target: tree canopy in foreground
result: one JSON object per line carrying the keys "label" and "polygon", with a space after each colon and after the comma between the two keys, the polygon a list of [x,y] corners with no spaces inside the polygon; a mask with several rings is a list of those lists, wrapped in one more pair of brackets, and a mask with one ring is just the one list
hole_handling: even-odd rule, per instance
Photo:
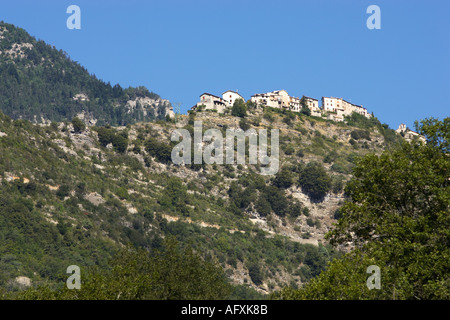
{"label": "tree canopy in foreground", "polygon": [[229,296],[231,288],[221,267],[212,261],[204,259],[188,246],[182,247],[174,238],[170,238],[164,242],[162,249],[149,251],[145,249],[137,249],[131,246],[127,246],[116,255],[111,264],[111,268],[107,270],[96,268],[81,270],[81,289],[68,289],[65,283],[58,289],[42,286],[32,288],[4,297],[15,299],[46,300],[137,300],[145,299],[158,300],[183,300],[224,299]]}
{"label": "tree canopy in foreground", "polygon": [[[349,197],[340,211],[341,216],[334,229],[326,235],[332,244],[353,245],[353,250],[341,258],[333,260],[325,271],[302,288],[298,290],[287,288],[273,295],[274,299],[450,299],[450,280],[448,271],[450,270],[450,217],[449,210],[450,188],[450,164],[449,153],[450,117],[441,121],[432,118],[416,123],[417,131],[426,137],[427,143],[423,144],[419,141],[405,142],[394,151],[385,152],[379,156],[372,154],[367,155],[359,161],[354,169],[354,176],[345,189]],[[365,282],[371,275],[365,272],[371,264],[380,267],[381,288],[369,290]]]}

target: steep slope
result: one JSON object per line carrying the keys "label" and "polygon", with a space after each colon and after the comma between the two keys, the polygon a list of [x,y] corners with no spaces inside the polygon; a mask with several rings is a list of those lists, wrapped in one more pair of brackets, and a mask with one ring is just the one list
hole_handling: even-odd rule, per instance
{"label": "steep slope", "polygon": [[[164,237],[173,236],[202,255],[215,257],[232,282],[266,293],[286,285],[299,285],[318,275],[339,252],[324,241],[324,235],[339,217],[339,208],[345,200],[344,187],[359,156],[372,152],[378,153],[401,140],[401,136],[374,118],[370,119],[354,114],[341,123],[270,108],[257,108],[249,102],[247,116],[241,118],[213,112],[199,112],[179,117],[176,123],[165,118],[174,114],[169,102],[142,87],[123,89],[118,85],[111,87],[68,58],[67,54],[29,36],[24,30],[5,23],[0,23],[0,110],[0,166],[0,289],[14,290],[28,283],[60,283],[66,279],[66,269],[68,265],[110,267],[108,259],[120,248],[128,243],[151,250],[160,247]],[[276,128],[280,130],[280,171],[272,176],[259,175],[261,164],[196,164],[184,166],[174,165],[171,160],[171,151],[175,144],[169,140],[175,128],[184,128],[192,133],[194,121],[202,121],[204,130],[214,128],[225,134],[227,128],[258,129]],[[85,120],[87,127],[67,122],[77,115]]]}
{"label": "steep slope", "polygon": [[163,119],[167,116],[173,117],[172,107],[169,101],[160,98],[157,94],[150,92],[144,87],[122,89],[119,84],[113,86],[98,79],[77,63],[71,60],[66,53],[30,36],[25,30],[0,21],[0,110],[14,119],[25,119],[35,122],[69,120],[78,115],[87,122],[102,124],[124,125],[138,121],[145,121],[157,119]]}
{"label": "steep slope", "polygon": [[[281,170],[276,176],[261,176],[257,165],[206,165],[176,166],[170,162],[170,152],[174,144],[169,141],[174,128],[184,127],[191,131],[193,120],[202,120],[204,128],[237,128],[243,122],[240,118],[208,112],[182,116],[179,122],[140,123],[125,127],[88,127],[80,132],[75,132],[71,123],[53,123],[49,125],[35,125],[23,120],[12,120],[4,115],[0,115],[0,239],[0,286],[15,289],[17,277],[29,277],[33,283],[63,281],[67,265],[108,267],[108,259],[120,246],[130,243],[138,247],[159,248],[162,238],[172,235],[205,256],[216,257],[233,283],[255,288],[266,293],[288,284],[300,284],[317,275],[338,252],[324,242],[323,236],[338,216],[336,211],[344,200],[343,186],[350,175],[352,165],[358,156],[373,151],[378,152],[401,137],[382,127],[376,119],[366,124],[362,118],[348,119],[353,125],[343,124],[268,110],[255,110],[243,120],[252,128],[280,128]],[[322,166],[330,183],[324,197],[319,199],[303,189],[300,177],[308,177],[309,162]],[[366,131],[363,137],[350,144],[352,132]],[[309,181],[318,182],[310,176]]]}

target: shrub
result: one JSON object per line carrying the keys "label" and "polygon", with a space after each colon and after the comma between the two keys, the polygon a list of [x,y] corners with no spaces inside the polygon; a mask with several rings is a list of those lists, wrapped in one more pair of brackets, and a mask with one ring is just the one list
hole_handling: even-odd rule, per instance
{"label": "shrub", "polygon": [[287,212],[288,206],[288,202],[285,196],[283,191],[278,188],[273,186],[268,186],[270,187],[265,188],[263,196],[267,199],[270,204],[273,211],[279,216],[285,216]]}
{"label": "shrub", "polygon": [[265,197],[260,196],[255,204],[255,209],[261,217],[262,216],[266,216],[270,214],[271,210],[271,206],[269,202],[265,199]]}
{"label": "shrub", "polygon": [[308,217],[309,215],[310,210],[309,209],[308,207],[304,207],[302,210],[302,214]]}
{"label": "shrub", "polygon": [[272,123],[275,119],[272,113],[270,112],[265,112],[263,116],[263,118],[267,120]]}
{"label": "shrub", "polygon": [[128,139],[123,136],[124,135],[118,134],[117,135],[113,135],[112,138],[111,143],[112,141],[113,146],[117,152],[122,153],[123,153],[127,150],[128,144]]}
{"label": "shrub", "polygon": [[239,126],[242,130],[246,131],[251,128],[251,127],[247,120],[243,118],[239,120]]}
{"label": "shrub", "polygon": [[67,185],[61,185],[57,191],[56,194],[60,199],[62,199],[67,196],[68,196],[70,191],[70,187]]}
{"label": "shrub", "polygon": [[283,147],[283,151],[284,151],[286,155],[290,155],[294,154],[295,150],[293,145],[291,144],[289,144],[284,147],[284,144]]}
{"label": "shrub", "polygon": [[326,155],[324,159],[324,163],[331,163],[335,161],[338,156],[337,152],[334,150],[332,151],[328,154]]}
{"label": "shrub", "polygon": [[79,133],[85,130],[86,126],[82,120],[77,117],[75,117],[72,119],[72,123],[75,133]]}
{"label": "shrub", "polygon": [[146,150],[150,155],[154,157],[160,162],[165,163],[169,163],[171,160],[171,153],[172,149],[170,145],[160,142],[154,138],[150,137],[147,141],[146,139],[145,146]]}
{"label": "shrub", "polygon": [[245,102],[241,99],[236,99],[231,110],[231,114],[234,116],[241,117],[245,117],[247,113],[247,108]]}
{"label": "shrub", "polygon": [[100,144],[105,147],[107,145],[112,142],[112,138],[114,134],[114,132],[112,129],[104,127],[99,127],[98,129],[97,127],[98,139]]}
{"label": "shrub", "polygon": [[348,172],[347,168],[345,168],[342,164],[336,163],[335,163],[331,166],[331,170],[339,173],[346,173]]}
{"label": "shrub", "polygon": [[263,279],[260,267],[258,265],[254,264],[250,266],[248,270],[249,271],[249,275],[252,281],[255,285],[261,285]]}
{"label": "shrub", "polygon": [[351,139],[352,138],[355,140],[363,139],[371,141],[370,132],[367,130],[353,130],[350,135],[351,135]]}
{"label": "shrub", "polygon": [[286,167],[283,167],[276,175],[273,181],[273,185],[279,188],[281,188],[285,189],[290,187],[293,183],[293,176],[292,178],[293,173],[291,170]]}
{"label": "shrub", "polygon": [[290,216],[295,218],[301,215],[303,209],[301,203],[297,202],[293,203],[289,206],[288,212]]}
{"label": "shrub", "polygon": [[186,186],[184,186],[180,179],[176,177],[170,177],[165,188],[163,193],[159,201],[162,206],[166,208],[171,209],[176,212],[180,212],[184,215],[187,215],[189,212],[188,208],[186,205],[188,201],[188,197],[187,190]]}
{"label": "shrub", "polygon": [[121,200],[128,199],[129,195],[127,189],[123,187],[120,187],[116,192],[116,194]]}
{"label": "shrub", "polygon": [[302,191],[308,195],[312,201],[319,202],[323,201],[326,194],[330,191],[331,185],[331,179],[328,175],[325,169],[321,164],[314,162],[310,162],[302,171],[300,175],[299,184],[302,188]]}

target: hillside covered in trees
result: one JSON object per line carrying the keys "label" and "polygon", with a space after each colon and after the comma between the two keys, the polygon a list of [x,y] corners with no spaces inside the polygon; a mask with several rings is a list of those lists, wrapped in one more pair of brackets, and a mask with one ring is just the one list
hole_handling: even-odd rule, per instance
{"label": "hillside covered in trees", "polygon": [[123,88],[118,84],[113,86],[92,75],[83,67],[69,58],[67,53],[29,35],[25,30],[0,21],[0,110],[14,119],[25,119],[37,122],[70,120],[78,114],[83,113],[87,119],[97,120],[99,124],[124,125],[138,121],[148,121],[158,119],[165,119],[166,115],[173,116],[172,105],[144,87],[132,88]]}
{"label": "hillside covered in trees", "polygon": [[[302,112],[275,109],[239,100],[224,114],[203,110],[182,115],[175,121],[170,118],[170,104],[144,88],[119,88],[97,79],[63,53],[29,36],[24,30],[0,23],[0,157],[0,299],[230,299],[449,299],[449,160],[448,156],[449,120],[428,119],[417,124],[417,129],[427,140],[426,145],[416,138],[409,142],[375,117],[369,119],[354,112],[342,122],[334,122]],[[217,128],[225,138],[227,129],[279,129],[280,163],[276,175],[260,175],[263,163],[250,164],[247,152],[244,164],[199,164],[175,165],[170,158],[175,142],[171,141],[172,131],[183,128],[193,136],[195,121],[201,121],[204,130]],[[67,266],[78,265],[82,271],[82,290],[69,290],[66,286]],[[381,269],[383,290],[368,290],[366,267],[377,264]]]}
{"label": "hillside covered in trees", "polygon": [[[192,248],[196,254],[218,266],[234,289],[226,292],[239,298],[260,296],[280,289],[287,285],[297,287],[317,276],[325,269],[328,262],[342,254],[338,247],[334,248],[323,237],[339,216],[339,208],[345,200],[344,187],[359,156],[378,150],[395,147],[402,138],[376,121],[357,116],[347,119],[351,124],[333,122],[274,110],[249,110],[243,117],[205,112],[180,117],[177,123],[162,121],[117,127],[107,126],[86,126],[75,118],[70,122],[53,122],[49,125],[36,125],[24,120],[14,120],[3,114],[0,121],[1,179],[0,265],[1,271],[0,285],[7,293],[16,292],[23,287],[16,282],[18,277],[30,278],[33,287],[43,285],[55,288],[64,284],[66,266],[77,265],[96,276],[95,267],[107,271],[124,244],[154,252],[164,249],[164,238],[175,237],[183,248]],[[180,126],[192,131],[192,122],[202,120],[205,128],[280,127],[281,168],[276,176],[261,176],[257,165],[199,165],[177,166],[170,161],[170,153],[174,143],[169,141],[171,132]],[[355,130],[367,130],[370,139],[357,140],[352,144],[348,142]]]}

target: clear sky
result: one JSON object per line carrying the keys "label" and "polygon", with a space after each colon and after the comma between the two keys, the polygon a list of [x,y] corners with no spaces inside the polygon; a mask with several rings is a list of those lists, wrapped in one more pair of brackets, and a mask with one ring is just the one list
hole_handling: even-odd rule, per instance
{"label": "clear sky", "polygon": [[[402,122],[413,129],[414,120],[432,116],[442,119],[450,114],[450,0],[290,0],[157,0],[69,0],[24,0],[4,1],[0,3],[0,19],[26,29],[30,34],[68,52],[71,58],[105,81],[125,87],[143,85],[172,102],[181,102],[183,114],[197,102],[200,94],[208,92],[218,95],[229,89],[236,90],[248,100],[252,94],[282,89],[294,96],[306,95],[320,100],[322,96],[341,97],[356,104],[361,104],[394,129]],[[81,8],[81,30],[70,30],[66,27],[67,7],[74,4]],[[381,10],[381,30],[369,30],[365,24],[370,15],[365,11],[369,5],[378,5]]]}

